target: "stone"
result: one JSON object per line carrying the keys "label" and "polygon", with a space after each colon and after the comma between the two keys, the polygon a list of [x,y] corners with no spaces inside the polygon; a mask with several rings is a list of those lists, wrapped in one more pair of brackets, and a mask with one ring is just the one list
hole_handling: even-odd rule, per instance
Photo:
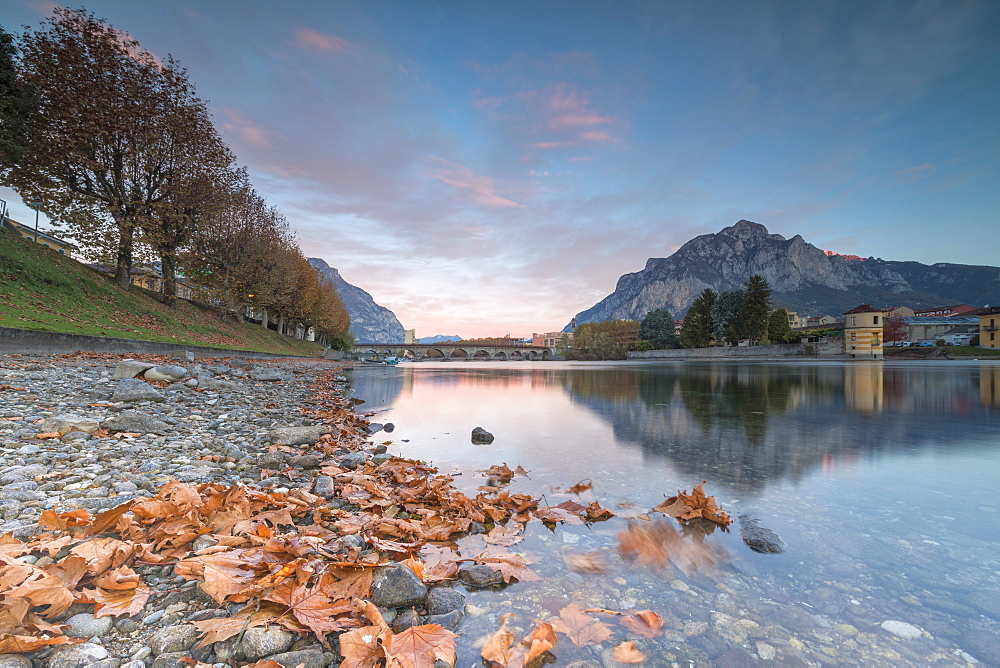
{"label": "stone", "polygon": [[762,642],[757,642],[756,645],[757,653],[759,658],[764,661],[770,661],[774,659],[776,655],[776,650],[772,645]]}
{"label": "stone", "polygon": [[471,439],[473,443],[482,444],[491,444],[494,440],[494,435],[481,427],[477,426],[472,430]]}
{"label": "stone", "polygon": [[180,668],[189,664],[183,663],[184,659],[190,656],[192,652],[172,652],[158,656],[150,663],[145,664],[153,668]]}
{"label": "stone", "polygon": [[69,624],[70,628],[65,634],[69,636],[79,638],[91,638],[105,635],[111,630],[114,621],[112,617],[102,617],[98,618],[89,613],[82,613],[71,616],[65,623]]}
{"label": "stone", "polygon": [[198,629],[193,625],[185,623],[158,629],[150,638],[148,643],[153,655],[158,656],[171,653],[188,651],[196,642],[200,635]]}
{"label": "stone", "polygon": [[100,427],[115,432],[150,433],[164,435],[170,432],[171,426],[165,422],[149,415],[143,414],[133,411],[124,411],[119,415],[100,423]]}
{"label": "stone", "polygon": [[965,651],[973,656],[981,662],[988,663],[995,661],[1000,655],[1000,635],[994,626],[981,623],[973,623],[960,633],[960,647]]}
{"label": "stone", "polygon": [[915,639],[921,637],[923,632],[917,627],[908,623],[896,620],[886,620],[880,624],[882,629],[899,637],[906,639]]}
{"label": "stone", "polygon": [[311,425],[313,426],[293,427],[278,427],[270,429],[267,434],[268,440],[272,443],[278,443],[286,445],[310,445],[314,443],[322,436],[330,431],[326,425]]}
{"label": "stone", "polygon": [[410,608],[401,611],[392,622],[391,627],[394,633],[400,633],[411,627],[422,625],[421,617],[414,609]]}
{"label": "stone", "polygon": [[349,470],[354,470],[363,465],[367,460],[367,455],[363,452],[352,452],[342,458],[339,463],[340,466]]}
{"label": "stone", "polygon": [[43,423],[39,431],[44,433],[47,432],[59,432],[65,434],[76,431],[91,434],[99,429],[99,424],[96,419],[67,413],[47,418]]}
{"label": "stone", "polygon": [[270,655],[268,659],[277,663],[284,668],[324,668],[327,664],[322,651],[318,649],[304,649],[300,650]]}
{"label": "stone", "polygon": [[227,391],[232,392],[242,390],[242,387],[236,383],[229,381],[216,379],[209,376],[197,376],[197,388],[215,391]]}
{"label": "stone", "polygon": [[847,608],[848,602],[845,596],[839,592],[829,587],[818,587],[811,592],[807,599],[807,603],[819,612],[831,615],[836,615],[842,612]]}
{"label": "stone", "polygon": [[279,372],[272,370],[263,370],[252,373],[252,377],[259,382],[279,382],[284,380]]}
{"label": "stone", "polygon": [[759,522],[755,517],[745,514],[738,517],[740,525],[740,536],[744,543],[754,551],[760,553],[782,553],[785,549],[785,545],[778,535],[773,531],[765,527],[760,526]]}
{"label": "stone", "polygon": [[383,429],[383,423],[372,422],[367,425],[366,429],[369,434],[375,434]]}
{"label": "stone", "polygon": [[108,657],[108,651],[102,646],[92,643],[81,643],[83,644],[61,646],[52,653],[45,664],[47,668],[90,668],[100,661]]}
{"label": "stone", "polygon": [[373,577],[370,600],[377,606],[393,608],[416,606],[421,605],[427,594],[427,588],[414,573],[411,569],[402,564],[394,564],[379,569]]}
{"label": "stone", "polygon": [[293,633],[289,632],[278,626],[256,627],[247,629],[237,649],[236,656],[242,660],[253,662],[274,654],[282,653],[288,650],[297,636]]}
{"label": "stone", "polygon": [[383,426],[383,431],[387,432],[385,433],[390,433],[394,431],[395,427],[396,426],[392,423],[385,423]]}
{"label": "stone", "polygon": [[464,607],[465,601],[465,595],[453,588],[439,586],[431,589],[427,594],[425,604],[429,615],[442,615],[456,610],[460,610]]}
{"label": "stone", "polygon": [[313,484],[313,493],[324,498],[329,498],[335,495],[336,492],[334,480],[331,476],[321,475],[316,477]]}
{"label": "stone", "polygon": [[144,381],[136,379],[125,378],[119,381],[118,385],[111,398],[112,401],[119,402],[151,401],[158,402],[162,402],[166,400],[157,390]]}
{"label": "stone", "polygon": [[503,584],[504,580],[501,572],[496,570],[485,564],[464,567],[459,570],[457,574],[458,579],[469,586],[476,587],[484,587]]}
{"label": "stone", "polygon": [[438,624],[449,630],[454,631],[458,628],[463,618],[463,613],[459,610],[453,610],[449,612],[435,615],[430,615],[424,619],[424,624]]}
{"label": "stone", "polygon": [[735,644],[742,644],[747,638],[749,634],[759,628],[759,625],[751,620],[738,618],[720,612],[716,612],[712,614],[712,623],[714,631],[723,638]]}
{"label": "stone", "polygon": [[178,365],[159,365],[146,370],[143,374],[144,378],[151,381],[158,381],[173,382],[180,381],[186,378],[190,375],[187,369]]}
{"label": "stone", "polygon": [[33,665],[31,659],[19,654],[0,654],[0,668],[32,668]]}
{"label": "stone", "polygon": [[150,363],[143,362],[136,360],[126,359],[119,362],[112,375],[112,379],[134,378],[156,365]]}
{"label": "stone", "polygon": [[387,453],[381,453],[372,456],[371,460],[374,465],[380,465],[392,459],[392,455]]}

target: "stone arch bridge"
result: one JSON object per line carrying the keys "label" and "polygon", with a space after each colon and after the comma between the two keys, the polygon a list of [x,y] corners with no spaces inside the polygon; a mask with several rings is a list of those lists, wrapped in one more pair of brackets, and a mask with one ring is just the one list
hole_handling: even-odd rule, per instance
{"label": "stone arch bridge", "polygon": [[545,346],[481,345],[473,343],[398,344],[370,344],[360,343],[352,347],[352,354],[367,360],[379,360],[393,356],[401,359],[437,361],[452,360],[482,360],[519,361],[552,360],[555,356],[554,350]]}

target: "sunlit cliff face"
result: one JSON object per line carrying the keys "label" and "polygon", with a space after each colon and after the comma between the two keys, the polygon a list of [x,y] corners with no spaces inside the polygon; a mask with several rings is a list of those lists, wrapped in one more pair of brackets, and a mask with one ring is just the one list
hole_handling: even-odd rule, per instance
{"label": "sunlit cliff face", "polygon": [[838,253],[834,251],[828,250],[823,250],[823,253],[827,256],[838,256],[843,258],[849,261],[861,261],[865,258],[855,255]]}

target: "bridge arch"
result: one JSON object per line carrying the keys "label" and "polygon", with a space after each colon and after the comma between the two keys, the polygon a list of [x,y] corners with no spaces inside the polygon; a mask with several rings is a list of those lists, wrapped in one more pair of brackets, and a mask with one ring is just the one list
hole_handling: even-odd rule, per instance
{"label": "bridge arch", "polygon": [[443,359],[447,357],[441,349],[437,348],[433,348],[426,351],[426,357],[430,359]]}
{"label": "bridge arch", "polygon": [[506,361],[508,358],[507,354],[502,351],[498,351],[500,352],[495,353],[493,357],[493,359]]}
{"label": "bridge arch", "polygon": [[474,353],[472,359],[479,360],[488,360],[492,358],[488,350],[480,349]]}
{"label": "bridge arch", "polygon": [[451,351],[449,358],[451,359],[471,359],[468,351],[462,348],[456,348]]}

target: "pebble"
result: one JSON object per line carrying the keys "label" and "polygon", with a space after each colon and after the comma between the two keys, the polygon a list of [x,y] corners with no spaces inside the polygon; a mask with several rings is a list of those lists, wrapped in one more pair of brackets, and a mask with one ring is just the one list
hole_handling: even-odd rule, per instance
{"label": "pebble", "polygon": [[881,628],[899,637],[906,639],[915,639],[921,637],[923,632],[917,627],[908,623],[896,620],[886,620],[881,623]]}

